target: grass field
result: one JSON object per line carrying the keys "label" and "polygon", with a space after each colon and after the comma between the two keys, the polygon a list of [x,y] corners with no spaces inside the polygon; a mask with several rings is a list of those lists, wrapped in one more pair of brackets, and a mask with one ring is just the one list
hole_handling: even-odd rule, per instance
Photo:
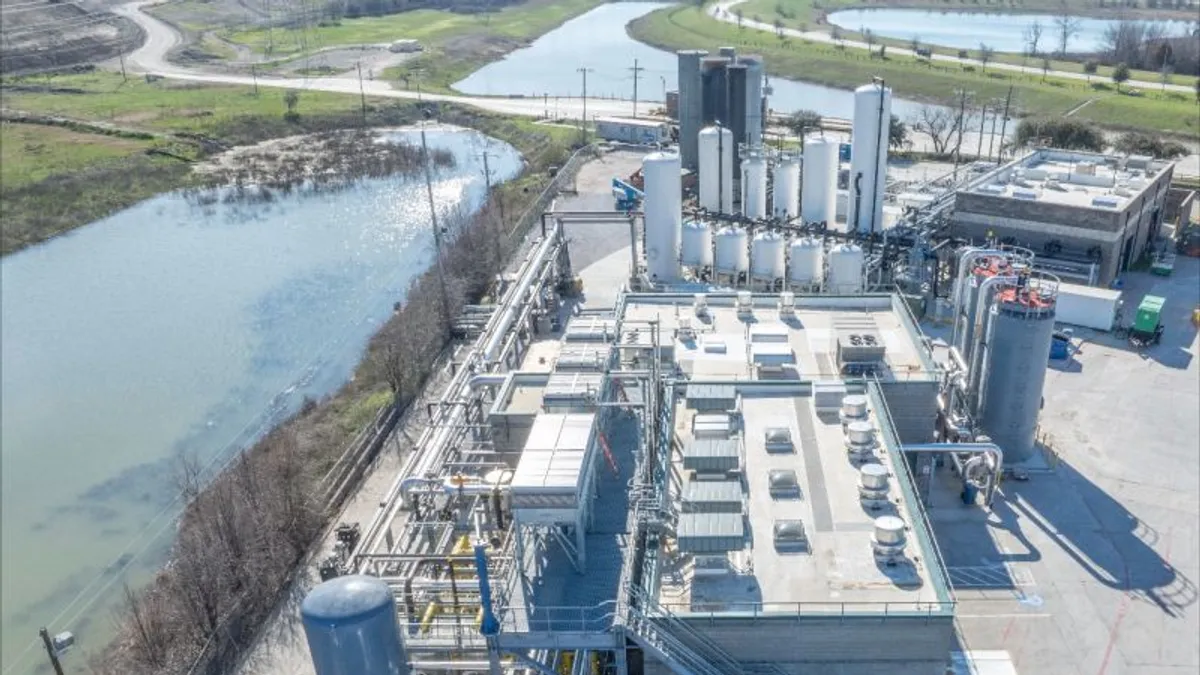
{"label": "grass field", "polygon": [[505,7],[496,12],[469,14],[423,9],[379,17],[349,19],[304,31],[277,28],[271,31],[260,29],[222,31],[222,36],[231,41],[248,47],[257,53],[279,58],[336,45],[376,44],[387,43],[403,38],[419,40],[425,49],[423,53],[399,66],[388,69],[385,78],[405,81],[414,89],[419,79],[421,88],[433,91],[449,91],[448,86],[486,63],[501,58],[507,53],[569,20],[601,4],[603,0],[531,0],[525,3]]}
{"label": "grass field", "polygon": [[[96,72],[35,78],[38,84],[54,88],[49,91],[6,91],[4,107],[36,115],[48,115],[156,132],[165,138],[141,141],[38,124],[6,124],[0,126],[3,155],[0,194],[3,212],[2,253],[7,254],[88,223],[161,192],[196,184],[189,162],[145,153],[152,148],[166,149],[185,158],[202,158],[207,153],[197,136],[228,145],[248,144],[271,138],[363,125],[358,96],[318,92],[301,92],[296,109],[299,118],[289,121],[283,117],[287,110],[282,90],[264,89],[256,96],[250,87],[212,86],[166,81],[122,80],[119,74]],[[573,130],[540,125],[527,120],[513,120],[448,106],[437,106],[438,119],[475,128],[513,144],[523,152],[535,154],[567,145]],[[425,105],[388,99],[368,99],[367,126],[397,126],[417,122]],[[506,189],[522,189],[518,180]]]}
{"label": "grass field", "polygon": [[[744,17],[773,25],[777,18],[781,25],[800,30],[816,30],[827,31],[832,27],[824,20],[827,14],[843,9],[874,7],[924,9],[951,12],[960,11],[983,12],[1034,13],[1059,11],[1061,3],[1056,0],[1015,0],[979,3],[965,0],[903,0],[899,2],[864,2],[860,0],[747,0],[734,8],[741,10]],[[1073,13],[1108,18],[1123,16],[1114,9],[1101,9],[1093,0],[1073,0],[1067,4]],[[1041,58],[1029,59],[1018,53],[995,53],[992,60],[1041,68]],[[1082,62],[1064,59],[1051,59],[1051,70],[1083,73]],[[1039,51],[1047,51],[1054,42],[1053,29],[1048,15],[1043,22],[1044,33]],[[1160,73],[1135,69],[1131,71],[1131,79],[1154,82],[1160,82]],[[910,49],[910,41],[880,38],[877,43],[906,50]],[[1163,11],[1154,18],[1192,18],[1187,10]],[[1179,74],[1171,74],[1168,81],[1173,84],[1188,85],[1194,83],[1195,77]],[[935,53],[953,56],[958,54],[958,49],[923,44]],[[1102,65],[1095,74],[1098,79],[1109,79],[1113,69]],[[846,29],[843,34],[847,39],[861,40],[861,33]],[[976,49],[970,49],[971,58],[977,58]],[[1126,17],[1139,18],[1138,14],[1129,14],[1127,9]]]}
{"label": "grass field", "polygon": [[974,92],[976,100],[1003,99],[1012,85],[1015,108],[1019,114],[1061,115],[1092,99],[1092,102],[1074,115],[1114,129],[1137,129],[1194,137],[1198,129],[1198,110],[1194,97],[1176,92],[1142,91],[1133,96],[1126,87],[1119,95],[1109,83],[1049,78],[1043,83],[1040,75],[991,70],[985,73],[981,69],[919,60],[899,50],[889,50],[888,59],[869,58],[864,51],[793,39],[782,40],[767,32],[740,28],[711,19],[694,7],[677,7],[656,11],[630,24],[630,33],[637,39],[664,49],[699,48],[714,49],[721,45],[734,45],[743,50],[763,54],[770,74],[844,88],[856,87],[876,76],[885,78],[900,97],[939,103],[956,102],[955,89]]}

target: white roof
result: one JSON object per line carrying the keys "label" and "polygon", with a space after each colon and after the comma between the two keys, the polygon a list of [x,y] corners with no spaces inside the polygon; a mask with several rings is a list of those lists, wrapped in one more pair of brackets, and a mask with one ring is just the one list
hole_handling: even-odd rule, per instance
{"label": "white roof", "polygon": [[616,124],[644,128],[660,128],[665,126],[666,122],[660,120],[640,119],[617,117],[598,117],[594,119],[598,123]]}
{"label": "white roof", "polygon": [[1057,292],[1061,295],[1068,295],[1084,297],[1090,297],[1108,300],[1118,300],[1121,296],[1123,291],[1105,288],[1067,283],[1059,283]]}
{"label": "white roof", "polygon": [[566,414],[543,413],[536,416],[512,479],[511,488],[514,493],[534,493],[557,492],[577,493],[587,455],[588,444],[595,419],[595,414],[570,413]]}

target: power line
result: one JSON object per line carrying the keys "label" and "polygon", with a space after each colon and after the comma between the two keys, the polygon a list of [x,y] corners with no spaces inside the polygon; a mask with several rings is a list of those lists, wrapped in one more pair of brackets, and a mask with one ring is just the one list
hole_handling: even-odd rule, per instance
{"label": "power line", "polygon": [[641,71],[646,69],[639,67],[637,58],[635,58],[633,67],[631,68],[633,80],[633,88],[632,115],[635,119],[637,116],[638,86]]}

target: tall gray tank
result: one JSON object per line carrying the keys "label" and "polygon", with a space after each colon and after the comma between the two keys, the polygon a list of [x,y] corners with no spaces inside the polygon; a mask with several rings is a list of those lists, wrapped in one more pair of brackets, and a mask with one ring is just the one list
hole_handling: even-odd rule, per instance
{"label": "tall gray tank", "polygon": [[987,344],[987,368],[982,385],[981,424],[985,431],[1004,452],[1006,464],[1026,461],[1034,455],[1036,431],[1054,326],[1057,285],[1030,279],[1017,287],[1005,288],[998,295],[990,311],[991,324]]}
{"label": "tall gray tank", "polygon": [[301,615],[315,669],[316,675],[409,675],[408,661],[399,630],[395,600],[388,585],[376,577],[352,575],[332,579],[321,584],[309,592],[302,604]]}
{"label": "tall gray tank", "polygon": [[681,160],[684,167],[694,170],[698,167],[698,134],[703,125],[703,94],[701,78],[701,58],[707,55],[707,50],[683,50],[678,52],[678,100],[679,144]]}
{"label": "tall gray tank", "polygon": [[745,142],[752,147],[761,145],[764,131],[763,108],[763,92],[764,66],[762,57],[755,55],[743,55],[737,60],[747,67],[746,88],[746,117]]}

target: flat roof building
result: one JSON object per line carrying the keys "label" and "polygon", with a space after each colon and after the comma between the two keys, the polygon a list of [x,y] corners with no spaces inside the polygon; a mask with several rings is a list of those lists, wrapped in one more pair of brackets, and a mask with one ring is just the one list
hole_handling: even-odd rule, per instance
{"label": "flat roof building", "polygon": [[1120,156],[1052,149],[1040,149],[1001,166],[968,183],[956,193],[953,219],[954,235],[980,241],[992,238],[1031,249],[1041,262],[1047,262],[1059,276],[1106,286],[1146,252],[1162,224],[1166,197],[1173,173],[1173,163],[1137,156]]}

